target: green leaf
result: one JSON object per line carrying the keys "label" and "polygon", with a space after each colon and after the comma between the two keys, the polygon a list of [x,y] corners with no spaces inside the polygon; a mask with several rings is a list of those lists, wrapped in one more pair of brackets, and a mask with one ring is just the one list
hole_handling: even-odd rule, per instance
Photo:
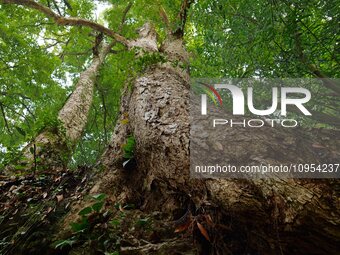
{"label": "green leaf", "polygon": [[130,209],[135,209],[136,207],[136,205],[134,204],[126,204],[123,208],[123,209],[132,210]]}
{"label": "green leaf", "polygon": [[83,218],[80,223],[71,223],[70,225],[73,231],[75,232],[79,232],[84,230],[88,228],[89,224],[88,220],[87,218]]}
{"label": "green leaf", "polygon": [[120,252],[116,251],[111,253],[109,252],[105,252],[105,255],[119,255],[119,253]]}
{"label": "green leaf", "polygon": [[96,199],[98,201],[104,200],[106,198],[106,194],[102,193],[99,194],[93,195],[92,194],[92,198]]}
{"label": "green leaf", "polygon": [[15,126],[15,127],[19,133],[23,136],[26,136],[26,132],[21,128],[17,126]]}
{"label": "green leaf", "polygon": [[114,219],[110,221],[111,225],[115,226],[119,226],[121,223],[118,219]]}
{"label": "green leaf", "polygon": [[141,226],[145,226],[150,223],[150,219],[148,218],[144,218],[137,220],[137,225]]}
{"label": "green leaf", "polygon": [[57,248],[61,249],[65,247],[66,246],[71,246],[71,248],[73,244],[77,242],[74,240],[67,239],[65,240],[61,240],[55,243],[55,249],[59,249]]}
{"label": "green leaf", "polygon": [[136,143],[135,138],[133,136],[129,136],[127,139],[126,143],[123,146],[124,154],[124,158],[129,159],[133,157],[134,156],[134,152]]}
{"label": "green leaf", "polygon": [[99,212],[102,208],[104,204],[104,202],[98,202],[92,205],[92,209],[97,212]]}
{"label": "green leaf", "polygon": [[93,211],[92,207],[85,207],[85,208],[81,210],[78,214],[78,215],[83,216],[84,216],[91,213]]}

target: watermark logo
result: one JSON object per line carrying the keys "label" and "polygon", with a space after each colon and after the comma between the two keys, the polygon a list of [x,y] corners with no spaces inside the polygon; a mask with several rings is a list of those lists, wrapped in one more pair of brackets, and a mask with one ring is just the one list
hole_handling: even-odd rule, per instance
{"label": "watermark logo", "polygon": [[[280,87],[281,100],[280,102],[281,106],[281,110],[280,114],[283,116],[287,116],[287,105],[293,105],[297,107],[304,115],[312,115],[306,108],[304,105],[306,103],[311,99],[311,94],[309,90],[304,88],[294,87]],[[238,87],[234,85],[222,84],[218,84],[210,85],[205,83],[199,82],[201,84],[205,86],[215,95],[219,102],[222,107],[223,101],[221,95],[216,91],[219,89],[223,89],[227,90],[231,93],[232,97],[233,106],[233,115],[245,115],[245,97],[243,91]],[[247,102],[248,110],[253,114],[261,116],[264,116],[272,114],[277,110],[278,104],[278,95],[279,88],[275,87],[272,88],[272,102],[271,106],[267,109],[263,110],[256,109],[254,106],[253,93],[253,88],[248,86],[247,91]],[[201,114],[206,116],[207,112],[207,94],[201,94]],[[288,98],[288,94],[299,94],[303,96],[302,98]]]}
{"label": "watermark logo", "polygon": [[[302,142],[307,141],[306,148],[311,146],[311,140],[315,143],[316,152],[328,148],[320,146],[316,140],[311,139],[319,125],[327,125],[323,123],[314,121],[325,111],[330,111],[322,104],[329,98],[324,95],[324,80],[316,79],[293,78],[277,79],[257,77],[253,78],[208,78],[192,79],[191,83],[189,112],[190,130],[190,173],[192,178],[278,178],[339,178],[339,163],[334,161],[333,157],[325,162],[315,154],[315,162],[308,162],[309,158],[299,153],[305,148]],[[286,152],[288,153],[280,160],[281,154]],[[329,102],[335,103],[332,96]],[[333,130],[328,128],[327,132]]]}

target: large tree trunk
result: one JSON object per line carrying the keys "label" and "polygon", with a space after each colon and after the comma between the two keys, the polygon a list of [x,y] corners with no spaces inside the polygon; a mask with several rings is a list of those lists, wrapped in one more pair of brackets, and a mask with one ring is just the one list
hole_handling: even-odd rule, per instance
{"label": "large tree trunk", "polygon": [[[333,180],[261,179],[248,180],[232,179],[191,179],[189,172],[189,80],[187,70],[173,65],[174,62],[187,63],[187,57],[182,41],[176,38],[168,41],[160,50],[168,59],[168,63],[153,65],[140,77],[135,80],[132,92],[126,90],[122,99],[121,120],[117,126],[110,146],[104,154],[102,162],[108,169],[91,191],[111,193],[115,200],[137,204],[145,211],[161,210],[170,214],[173,221],[189,210],[198,219],[204,219],[208,214],[212,217],[213,225],[201,220],[210,235],[210,243],[203,238],[202,254],[226,254],[230,253],[243,254],[336,254],[340,235],[339,220],[338,182]],[[266,163],[275,164],[294,162],[334,162],[339,157],[337,141],[323,145],[324,141],[320,140],[321,135],[316,135],[314,140],[304,134],[304,130],[285,131],[268,127],[263,129],[257,129],[251,132],[247,129],[237,128],[227,129],[222,142],[224,157],[236,164]],[[121,146],[132,133],[137,142],[135,154],[137,165],[134,169],[122,169],[123,156]],[[325,135],[338,140],[339,133],[335,131]],[[129,124],[124,120],[128,115]]]}

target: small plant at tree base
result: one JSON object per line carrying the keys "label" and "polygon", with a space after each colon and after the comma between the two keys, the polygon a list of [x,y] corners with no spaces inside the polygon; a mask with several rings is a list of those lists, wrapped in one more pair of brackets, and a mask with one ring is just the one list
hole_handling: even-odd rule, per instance
{"label": "small plant at tree base", "polygon": [[79,221],[70,223],[71,228],[74,233],[70,238],[64,240],[60,240],[54,243],[54,249],[62,249],[85,240],[91,239],[90,228],[92,223],[92,219],[96,216],[104,216],[99,214],[103,207],[105,203],[106,195],[104,194],[97,194],[90,197],[94,200],[94,203],[82,209],[78,214],[81,218]]}
{"label": "small plant at tree base", "polygon": [[123,146],[124,153],[124,157],[125,159],[129,159],[133,158],[135,149],[136,142],[134,137],[131,135],[129,136],[128,137],[126,142]]}

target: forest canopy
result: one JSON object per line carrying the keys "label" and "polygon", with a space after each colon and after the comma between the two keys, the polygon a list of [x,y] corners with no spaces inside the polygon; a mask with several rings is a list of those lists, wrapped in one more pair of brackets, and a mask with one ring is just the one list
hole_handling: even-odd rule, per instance
{"label": "forest canopy", "polygon": [[[339,78],[339,0],[327,1],[318,0],[280,1],[270,0],[248,1],[214,0],[212,1],[198,1],[192,4],[187,20],[184,39],[190,55],[190,72],[192,78],[205,77],[246,77]],[[57,114],[72,92],[81,72],[88,67],[91,59],[93,46],[97,32],[86,26],[59,26],[39,11],[21,6],[2,4],[0,8],[0,73],[0,124],[1,168],[10,160],[34,137],[44,129],[58,125]],[[117,43],[102,67],[96,81],[94,98],[87,125],[81,140],[78,144],[69,163],[71,167],[94,164],[110,139],[119,109],[119,101],[123,84],[142,71],[151,59],[134,60],[135,50],[126,51],[123,45]],[[38,1],[58,14],[67,17],[79,17],[96,22],[116,31],[120,27],[127,1],[75,1],[66,1]],[[120,33],[128,38],[137,38],[136,30],[149,20],[155,25],[160,44],[166,38],[168,22],[176,17],[181,1],[134,1],[126,17],[126,22]],[[313,114],[312,118],[303,120],[312,126],[338,127],[340,122],[339,110],[339,83],[309,88],[313,95],[319,95],[310,104]],[[258,88],[257,92],[258,104],[262,104],[270,91],[266,88]],[[171,23],[173,31],[181,24]]]}

